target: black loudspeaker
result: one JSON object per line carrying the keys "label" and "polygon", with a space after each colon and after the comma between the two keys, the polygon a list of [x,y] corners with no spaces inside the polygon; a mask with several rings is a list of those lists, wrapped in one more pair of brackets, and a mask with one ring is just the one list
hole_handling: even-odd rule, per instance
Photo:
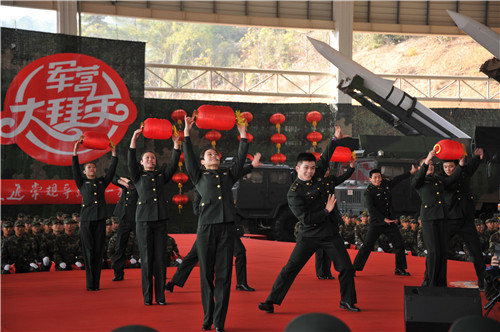
{"label": "black loudspeaker", "polygon": [[480,294],[478,289],[455,288],[433,287],[426,287],[404,286],[404,293],[405,297],[404,302],[405,326],[406,332],[447,332],[454,321],[462,317],[470,315],[482,315],[482,307]]}

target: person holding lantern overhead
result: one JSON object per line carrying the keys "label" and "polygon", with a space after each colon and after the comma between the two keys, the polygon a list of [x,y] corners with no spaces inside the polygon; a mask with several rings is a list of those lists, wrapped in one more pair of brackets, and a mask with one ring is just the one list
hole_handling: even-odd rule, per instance
{"label": "person holding lantern overhead", "polygon": [[423,240],[427,249],[425,277],[422,286],[437,287],[447,287],[447,255],[449,239],[448,209],[445,198],[445,188],[449,187],[455,183],[460,177],[464,163],[464,155],[460,159],[459,166],[452,175],[446,178],[440,178],[434,175],[434,167],[432,159],[436,154],[434,149],[428,153],[426,158],[421,160],[419,170],[415,173],[411,179],[411,185],[415,188],[421,199],[420,218],[422,221],[422,232]]}
{"label": "person holding lantern overhead", "polygon": [[312,153],[305,152],[298,154],[296,167],[297,178],[292,184],[287,195],[289,207],[299,221],[298,235],[295,246],[288,261],[278,276],[266,301],[259,303],[259,309],[268,313],[274,313],[274,304],[280,305],[296,277],[312,255],[319,249],[324,249],[333,262],[335,269],[339,272],[340,294],[341,292],[340,308],[355,312],[361,311],[355,305],[357,301],[354,280],[354,269],[338,229],[341,219],[334,194],[326,184],[323,177],[329,166],[329,162],[338,144],[337,141],[343,138],[341,128],[336,125],[334,137],[329,143],[318,161]]}
{"label": "person holding lantern overhead", "polygon": [[412,165],[411,170],[395,177],[391,180],[382,178],[381,169],[372,169],[369,173],[370,183],[364,193],[366,205],[370,215],[370,221],[365,241],[356,255],[353,265],[356,271],[362,271],[377,240],[381,234],[385,234],[394,246],[395,258],[395,275],[404,276],[410,276],[410,273],[406,271],[407,266],[404,242],[401,234],[397,225],[397,220],[392,213],[392,196],[391,189],[399,183],[408,178],[417,171],[416,167]]}
{"label": "person holding lantern overhead", "polygon": [[141,260],[141,271],[142,289],[144,304],[148,306],[152,304],[153,296],[153,289],[157,304],[166,306],[165,297],[165,281],[166,277],[165,256],[166,251],[168,210],[168,200],[166,196],[166,186],[176,171],[181,153],[178,142],[179,135],[172,135],[174,146],[170,162],[167,167],[162,170],[157,170],[157,159],[155,153],[147,151],[142,154],[139,165],[136,159],[136,141],[143,131],[142,127],[135,131],[132,137],[128,154],[128,166],[131,178],[138,194],[136,214],[136,233]]}
{"label": "person holding lantern overhead", "polygon": [[[478,286],[480,290],[484,290],[484,276],[486,267],[483,258],[481,250],[481,245],[478,233],[475,228],[474,217],[474,204],[469,181],[479,166],[484,155],[483,149],[479,148],[474,150],[474,155],[470,160],[463,168],[459,180],[444,191],[444,197],[448,207],[450,234],[450,240],[456,233],[464,241],[473,260],[474,266],[478,280]],[[443,178],[447,178],[453,174],[457,168],[458,160],[445,160],[443,163],[443,172],[438,175]]]}
{"label": "person holding lantern overhead", "polygon": [[86,275],[86,287],[88,291],[98,291],[100,287],[100,279],[102,263],[102,259],[105,245],[106,229],[105,221],[106,219],[106,209],[105,190],[111,182],[116,170],[118,159],[116,156],[115,146],[110,142],[112,157],[110,168],[104,177],[96,177],[97,169],[95,163],[89,162],[85,164],[83,174],[86,176],[82,176],[79,164],[79,160],[77,152],[79,145],[83,143],[83,137],[74,144],[72,164],[73,177],[82,197],[82,203],[80,215],[80,235]]}
{"label": "person holding lantern overhead", "polygon": [[184,150],[186,169],[189,176],[201,197],[196,243],[200,265],[201,296],[204,313],[203,330],[210,330],[213,323],[217,332],[223,331],[227,314],[231,285],[235,230],[235,209],[233,201],[232,186],[243,175],[243,168],[246,158],[249,144],[247,142],[245,121],[237,125],[241,137],[237,154],[234,164],[228,169],[219,169],[220,161],[219,153],[212,147],[205,148],[200,155],[201,168],[194,154],[192,144],[189,136],[194,120],[190,117],[185,117]]}

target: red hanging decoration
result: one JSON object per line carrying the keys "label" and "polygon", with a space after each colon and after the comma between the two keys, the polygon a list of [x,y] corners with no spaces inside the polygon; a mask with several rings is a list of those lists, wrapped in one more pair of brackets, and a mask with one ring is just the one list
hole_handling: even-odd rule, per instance
{"label": "red hanging decoration", "polygon": [[322,134],[316,131],[313,131],[307,135],[307,140],[313,143],[311,144],[315,147],[317,146],[317,142],[321,141],[322,137]]}
{"label": "red hanging decoration", "polygon": [[286,118],[285,117],[282,113],[274,113],[270,118],[270,122],[274,125],[276,126],[278,133],[280,132],[280,128],[281,124],[283,124]]}
{"label": "red hanging decoration", "polygon": [[221,133],[220,132],[215,130],[210,130],[212,131],[207,132],[205,136],[206,139],[211,142],[212,145],[215,149],[216,143],[221,137]]}
{"label": "red hanging decoration", "polygon": [[277,153],[271,156],[271,160],[272,162],[277,164],[284,163],[286,160],[287,159],[285,155],[281,153]]}
{"label": "red hanging decoration", "polygon": [[184,184],[188,181],[188,177],[187,174],[180,172],[175,174],[174,174],[172,178],[173,182],[177,183],[179,188],[180,189],[181,189],[183,184]]}
{"label": "red hanging decoration", "polygon": [[276,133],[271,136],[271,141],[277,145],[278,151],[279,153],[279,148],[280,150],[282,144],[286,142],[286,137],[285,135],[280,133]]}
{"label": "red hanging decoration", "polygon": [[183,109],[180,109],[173,111],[171,115],[172,119],[179,125],[179,128],[184,120],[184,119],[187,115],[186,111],[182,110]]}
{"label": "red hanging decoration", "polygon": [[87,148],[91,149],[100,150],[107,150],[110,145],[110,140],[106,134],[105,133],[88,131],[83,134],[81,138],[83,138],[82,145]]}
{"label": "red hanging decoration", "polygon": [[247,154],[247,157],[245,157],[251,161],[253,161],[254,157],[250,154]]}
{"label": "red hanging decoration", "polygon": [[206,105],[202,105],[194,112],[193,117],[198,128],[203,129],[225,130],[229,130],[233,128],[236,122],[236,118],[235,113],[231,107],[225,106]]}
{"label": "red hanging decoration", "polygon": [[189,199],[187,195],[183,194],[177,194],[173,196],[172,201],[177,205],[179,210],[179,214],[181,214],[181,211],[184,205],[188,203]]}
{"label": "red hanging decoration", "polygon": [[315,157],[317,162],[318,160],[319,162],[319,160],[321,156],[321,154],[317,152],[313,151],[312,153]]}
{"label": "red hanging decoration", "polygon": [[310,111],[306,116],[306,120],[313,125],[314,129],[316,129],[317,124],[321,119],[322,118],[321,113],[320,113],[316,111]]}
{"label": "red hanging decoration", "polygon": [[439,141],[436,145],[435,143],[434,149],[436,153],[436,157],[442,160],[455,160],[459,159],[463,156],[464,152],[464,146],[460,142],[446,139]]}
{"label": "red hanging decoration", "polygon": [[253,120],[253,116],[252,113],[248,112],[242,112],[240,115],[240,117],[242,117],[246,119],[247,121],[247,123],[249,123]]}
{"label": "red hanging decoration", "polygon": [[[253,136],[253,135],[247,132],[246,134],[247,142],[250,143],[252,142],[254,137]],[[241,135],[238,135],[238,141],[242,140],[241,139]]]}
{"label": "red hanging decoration", "polygon": [[144,137],[152,139],[169,139],[172,135],[172,125],[169,120],[163,119],[149,118],[144,121],[143,126],[143,133]]}
{"label": "red hanging decoration", "polygon": [[354,152],[351,152],[350,148],[339,146],[337,146],[334,151],[330,160],[330,161],[335,162],[350,162],[351,158],[355,157]]}

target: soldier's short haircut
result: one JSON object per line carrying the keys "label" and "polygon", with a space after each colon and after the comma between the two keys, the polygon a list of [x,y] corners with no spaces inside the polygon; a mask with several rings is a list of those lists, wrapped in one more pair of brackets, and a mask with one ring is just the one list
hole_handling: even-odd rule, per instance
{"label": "soldier's short haircut", "polygon": [[299,166],[303,161],[312,162],[310,161],[316,162],[316,158],[313,153],[307,152],[301,152],[297,157],[297,166]]}
{"label": "soldier's short haircut", "polygon": [[96,167],[97,167],[95,162],[88,162],[84,164],[83,166],[84,170],[88,164],[89,166],[91,164],[95,166]]}
{"label": "soldier's short haircut", "polygon": [[377,169],[372,169],[369,173],[369,177],[371,178],[373,174],[377,174],[377,173],[381,174],[381,170],[376,168]]}
{"label": "soldier's short haircut", "polygon": [[207,147],[202,150],[200,154],[200,160],[204,160],[204,156],[207,151],[212,150],[213,150],[219,154],[220,157],[221,155],[221,154],[215,147],[211,146],[209,147]]}
{"label": "soldier's short haircut", "polygon": [[63,216],[64,214],[65,213],[61,211],[57,211],[56,216],[57,217],[59,218]]}
{"label": "soldier's short haircut", "polygon": [[18,218],[23,218],[24,220],[25,216],[24,213],[18,213],[17,218],[20,219]]}
{"label": "soldier's short haircut", "polygon": [[72,212],[72,217],[79,217],[80,216],[78,212],[74,212],[73,214]]}
{"label": "soldier's short haircut", "polygon": [[442,164],[451,162],[454,163],[456,165],[458,165],[458,162],[460,161],[456,160],[443,160],[442,163],[444,163]]}

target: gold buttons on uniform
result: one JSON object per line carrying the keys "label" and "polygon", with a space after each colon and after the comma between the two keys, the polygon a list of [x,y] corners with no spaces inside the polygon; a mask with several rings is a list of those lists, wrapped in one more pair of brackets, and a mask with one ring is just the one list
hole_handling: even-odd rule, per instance
{"label": "gold buttons on uniform", "polygon": [[156,191],[156,188],[153,188],[153,191]]}
{"label": "gold buttons on uniform", "polygon": [[139,202],[138,201],[138,205],[141,205],[143,203]]}
{"label": "gold buttons on uniform", "polygon": [[439,192],[436,192],[437,195],[439,195]]}
{"label": "gold buttons on uniform", "polygon": [[96,204],[99,202],[95,201],[95,205]]}
{"label": "gold buttons on uniform", "polygon": [[438,201],[438,204],[441,204],[441,201]]}
{"label": "gold buttons on uniform", "polygon": [[95,182],[93,185],[96,186]]}
{"label": "gold buttons on uniform", "polygon": [[157,198],[154,198],[155,203],[157,200]]}
{"label": "gold buttons on uniform", "polygon": [[152,181],[154,182],[155,180],[153,177]]}
{"label": "gold buttons on uniform", "polygon": [[204,206],[205,204],[206,203],[202,203],[201,206]]}
{"label": "gold buttons on uniform", "polygon": [[217,188],[220,188],[222,186],[218,185],[217,184]]}
{"label": "gold buttons on uniform", "polygon": [[216,178],[219,178],[219,175],[216,175]]}
{"label": "gold buttons on uniform", "polygon": [[423,207],[427,208],[429,206],[426,205]]}
{"label": "gold buttons on uniform", "polygon": [[97,195],[96,191],[95,193],[94,191],[94,195]]}
{"label": "gold buttons on uniform", "polygon": [[220,196],[217,198],[220,200],[223,198]]}

